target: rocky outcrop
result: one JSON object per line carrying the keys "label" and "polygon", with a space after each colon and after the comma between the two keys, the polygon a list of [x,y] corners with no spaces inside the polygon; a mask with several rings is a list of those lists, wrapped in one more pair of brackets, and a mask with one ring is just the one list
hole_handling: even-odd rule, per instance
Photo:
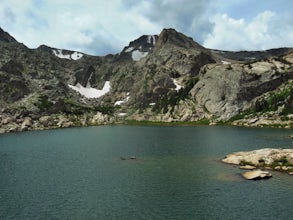
{"label": "rocky outcrop", "polygon": [[197,100],[198,104],[212,114],[217,116],[224,120],[240,113],[249,107],[249,103],[255,98],[261,95],[274,90],[281,86],[285,82],[293,78],[292,64],[273,59],[265,62],[263,61],[245,64],[226,64],[222,65],[216,64],[210,64],[202,68],[199,81],[191,91],[192,96]]}
{"label": "rocky outcrop", "polygon": [[242,174],[242,175],[245,179],[252,180],[256,180],[267,179],[272,177],[272,173],[271,175],[268,171],[257,170],[253,170],[255,171],[249,171]]}
{"label": "rocky outcrop", "polygon": [[222,162],[232,164],[243,166],[248,165],[260,168],[267,169],[272,169],[284,172],[291,174],[293,171],[293,149],[284,149],[264,148],[266,149],[261,149],[252,151],[242,152],[237,152],[227,155],[222,161]]}
{"label": "rocky outcrop", "polygon": [[248,62],[254,61],[268,59],[274,57],[278,57],[282,56],[291,52],[293,50],[290,48],[279,48],[275,49],[271,49],[263,51],[235,51],[237,52],[227,51],[213,50],[211,51],[215,54],[220,54],[221,56],[222,57],[231,60],[235,60],[243,62],[245,62],[250,61]]}
{"label": "rocky outcrop", "polygon": [[18,131],[41,130],[59,128],[63,128],[83,126],[99,125],[110,124],[114,122],[114,121],[119,122],[114,116],[107,115],[100,112],[89,112],[82,115],[78,115],[64,114],[63,113],[46,115],[39,117],[33,116],[29,116],[23,117],[19,115],[0,114],[0,133],[14,132]]}

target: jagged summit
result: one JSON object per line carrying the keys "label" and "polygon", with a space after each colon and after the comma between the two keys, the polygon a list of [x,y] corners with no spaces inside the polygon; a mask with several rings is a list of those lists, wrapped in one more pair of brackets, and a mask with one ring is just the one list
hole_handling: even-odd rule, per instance
{"label": "jagged summit", "polygon": [[158,35],[144,35],[135,40],[130,42],[128,46],[123,49],[123,52],[128,52],[134,50],[140,50],[142,52],[147,52],[152,48],[153,48],[156,43],[157,39],[158,39]]}
{"label": "jagged summit", "polygon": [[10,34],[6,32],[0,27],[0,41],[8,43],[13,42],[17,42]]}
{"label": "jagged summit", "polygon": [[175,30],[175,29],[170,28],[168,29],[163,29],[158,38],[158,40],[157,45],[160,46],[171,44],[175,45],[179,47],[185,48],[198,47],[202,49],[204,49],[203,47],[194,41],[191,37],[187,37],[187,36]]}
{"label": "jagged summit", "polygon": [[121,57],[131,57],[133,61],[139,61],[143,58],[147,56],[152,50],[158,51],[162,50],[169,51],[170,54],[174,50],[171,48],[185,49],[189,50],[189,49],[207,52],[206,48],[203,47],[197,43],[191,38],[171,28],[163,29],[159,35],[144,35],[135,40],[130,42],[129,45],[124,48],[121,53]]}

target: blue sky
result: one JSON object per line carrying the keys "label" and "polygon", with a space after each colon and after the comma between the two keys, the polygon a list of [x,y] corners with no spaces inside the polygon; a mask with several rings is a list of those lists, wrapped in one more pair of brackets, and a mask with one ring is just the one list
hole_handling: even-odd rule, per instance
{"label": "blue sky", "polygon": [[291,0],[174,0],[82,0],[0,0],[0,26],[21,42],[31,48],[35,48],[43,44],[53,47],[75,50],[96,55],[104,55],[110,53],[119,53],[131,41],[144,34],[159,34],[163,28],[174,28],[208,48],[228,50],[261,50],[279,47],[293,47],[293,4]]}

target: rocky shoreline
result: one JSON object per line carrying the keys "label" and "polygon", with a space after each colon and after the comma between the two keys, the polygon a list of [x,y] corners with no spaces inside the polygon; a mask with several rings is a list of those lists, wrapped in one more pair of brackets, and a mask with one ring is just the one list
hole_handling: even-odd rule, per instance
{"label": "rocky shoreline", "polygon": [[293,176],[293,149],[286,149],[264,148],[264,149],[242,152],[237,152],[227,155],[222,161],[222,162],[230,164],[238,165],[240,168],[252,170],[241,175],[247,179],[259,179],[268,178],[272,175],[268,172],[262,170],[273,170],[283,172]]}
{"label": "rocky shoreline", "polygon": [[29,115],[25,117],[17,114],[13,115],[9,114],[0,114],[0,134],[3,133],[20,132],[32,130],[44,130],[60,128],[81,127],[99,125],[111,124],[119,120],[113,116],[103,114],[99,112],[94,113],[90,112],[91,113],[85,113],[81,115],[65,114],[59,113],[61,114],[56,114],[37,116],[33,116]]}
{"label": "rocky shoreline", "polygon": [[[215,125],[223,125],[220,123],[206,118],[195,120],[183,120],[179,118],[174,118],[168,114],[164,119],[162,115],[160,119],[156,118],[139,118],[137,114],[131,115],[125,115],[121,116],[120,113],[115,113],[112,115],[104,114],[100,112],[85,112],[82,114],[77,115],[75,114],[57,113],[53,114],[33,115],[26,115],[15,113],[16,114],[8,113],[0,113],[0,134],[2,133],[19,132],[33,130],[44,130],[60,128],[79,127],[93,126],[97,125],[118,124],[124,123],[127,124],[137,124],[141,125],[146,124],[158,125],[162,124],[167,125],[201,125],[201,124],[214,126]],[[224,125],[228,125],[244,127],[267,127],[290,128],[292,127],[287,125],[292,122],[290,117],[290,120],[286,121],[282,121],[288,126],[280,126],[279,120],[270,120],[270,123],[265,124],[261,123],[258,124],[254,123],[247,124],[237,123],[238,121],[230,123],[223,123]]]}

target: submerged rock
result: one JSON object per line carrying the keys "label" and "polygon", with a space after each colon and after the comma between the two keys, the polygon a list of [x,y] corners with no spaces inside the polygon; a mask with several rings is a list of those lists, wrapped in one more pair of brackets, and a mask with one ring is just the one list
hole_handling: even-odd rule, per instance
{"label": "submerged rock", "polygon": [[125,157],[120,157],[121,160],[134,160],[138,159],[134,156],[132,156],[127,158]]}

